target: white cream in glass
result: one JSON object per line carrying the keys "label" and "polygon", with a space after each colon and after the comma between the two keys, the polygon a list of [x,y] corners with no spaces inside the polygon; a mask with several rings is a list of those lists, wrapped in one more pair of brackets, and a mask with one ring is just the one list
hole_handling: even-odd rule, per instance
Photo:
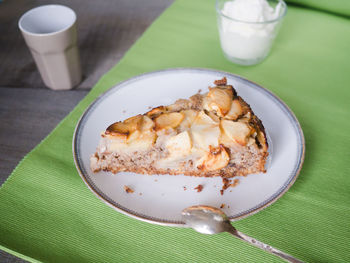
{"label": "white cream in glass", "polygon": [[282,20],[286,13],[287,7],[283,0],[233,0],[227,1],[221,0],[217,0],[216,6],[218,22],[218,26],[221,45],[224,54],[227,59],[237,64],[246,65],[253,65],[259,63],[268,55],[274,40],[280,27]]}

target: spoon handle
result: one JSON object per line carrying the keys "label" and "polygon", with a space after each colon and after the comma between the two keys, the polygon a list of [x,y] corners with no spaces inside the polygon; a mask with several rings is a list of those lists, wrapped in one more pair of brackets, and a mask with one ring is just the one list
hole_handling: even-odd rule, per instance
{"label": "spoon handle", "polygon": [[281,251],[255,239],[233,228],[228,231],[228,232],[234,236],[252,245],[262,249],[283,259],[287,261],[287,262],[298,263],[303,263],[303,262],[297,259],[292,256]]}

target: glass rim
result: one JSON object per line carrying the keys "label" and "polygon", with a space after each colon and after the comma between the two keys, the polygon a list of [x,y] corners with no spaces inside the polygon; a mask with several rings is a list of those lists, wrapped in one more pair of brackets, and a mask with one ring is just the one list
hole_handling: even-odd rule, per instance
{"label": "glass rim", "polygon": [[217,14],[226,18],[227,19],[237,22],[251,24],[267,24],[279,21],[286,15],[288,9],[286,3],[282,0],[277,0],[274,2],[282,3],[282,7],[284,8],[283,12],[277,18],[270,20],[259,22],[254,22],[237,19],[233,18],[222,13],[222,11],[219,7],[219,0],[216,0],[216,10]]}

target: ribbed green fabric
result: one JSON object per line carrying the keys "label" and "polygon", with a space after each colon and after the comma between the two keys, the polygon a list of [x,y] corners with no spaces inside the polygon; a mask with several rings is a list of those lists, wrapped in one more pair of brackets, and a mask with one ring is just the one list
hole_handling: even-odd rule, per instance
{"label": "ribbed green fabric", "polygon": [[287,0],[285,1],[289,4],[297,4],[302,6],[309,7],[321,10],[328,12],[333,12],[331,13],[339,14],[345,16],[350,17],[350,1],[346,0]]}
{"label": "ribbed green fabric", "polygon": [[192,230],[158,226],[132,219],[115,211],[96,198],[88,189],[78,175],[73,162],[71,145],[74,128],[85,108],[101,93],[123,80],[141,73],[172,67],[202,67],[223,70],[241,75],[269,89],[285,101],[295,113],[301,123],[306,139],[306,153],[304,166],[294,186],[276,203],[257,214],[234,223],[239,230],[308,262],[350,262],[350,168],[349,164],[350,132],[350,88],[350,21],[346,18],[308,9],[290,6],[281,31],[270,56],[261,64],[250,67],[235,66],[224,59],[220,49],[213,1],[181,0],[176,2],[160,16],[118,64],[100,80],[92,90],[43,142],[27,155],[0,190],[0,248],[35,262],[281,262],[277,258],[225,234],[209,236],[196,233]]}

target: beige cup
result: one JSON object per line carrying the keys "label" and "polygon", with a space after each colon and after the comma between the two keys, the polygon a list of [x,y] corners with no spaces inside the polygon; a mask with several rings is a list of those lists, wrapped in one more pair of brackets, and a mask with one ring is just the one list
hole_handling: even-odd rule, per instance
{"label": "beige cup", "polygon": [[43,5],[30,10],[23,14],[18,23],[23,36],[32,54],[45,85],[54,90],[67,90],[72,88],[81,82],[82,76],[77,43],[76,16],[74,11],[68,7],[61,5]]}

